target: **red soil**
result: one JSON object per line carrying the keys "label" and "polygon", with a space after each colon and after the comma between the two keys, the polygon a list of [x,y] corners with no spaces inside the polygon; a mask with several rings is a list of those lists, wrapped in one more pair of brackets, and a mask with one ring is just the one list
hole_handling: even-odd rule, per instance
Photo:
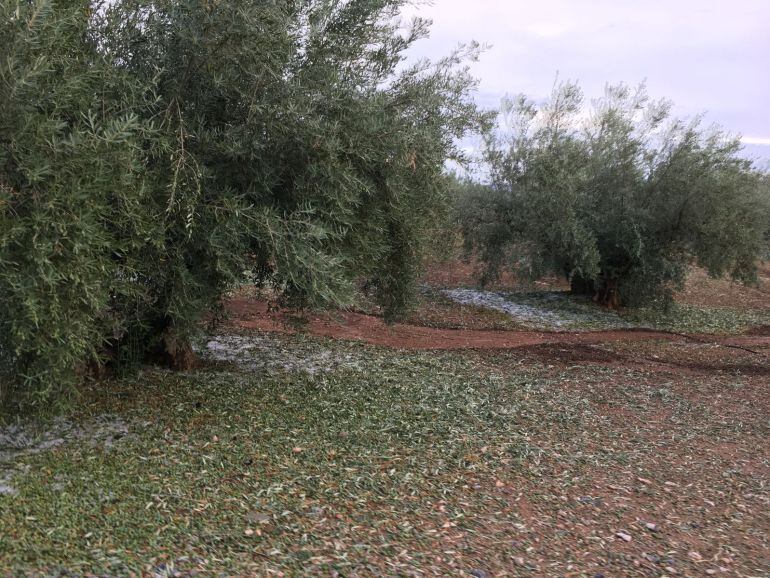
{"label": "red soil", "polygon": [[[732,337],[723,337],[704,335],[685,335],[660,331],[642,330],[627,330],[568,332],[482,330],[466,329],[444,329],[404,324],[387,325],[380,317],[354,312],[340,311],[333,313],[310,314],[301,327],[302,332],[331,338],[362,341],[377,345],[402,349],[442,350],[453,349],[509,349],[544,344],[591,344],[622,341],[642,341],[657,340],[678,341],[693,340],[754,349],[770,347],[770,335],[747,335]],[[239,328],[273,332],[296,333],[297,329],[291,326],[286,311],[273,311],[267,302],[244,296],[236,296],[228,301],[227,308],[233,317],[231,323]]]}
{"label": "red soil", "polygon": [[[477,286],[484,266],[477,260],[466,261],[461,259],[452,259],[442,262],[429,264],[426,269],[420,281],[431,287],[452,287]],[[570,286],[565,279],[554,276],[548,276],[535,281],[519,278],[507,270],[503,270],[499,279],[489,284],[486,288],[491,290],[504,289],[517,289],[526,288],[532,290],[561,290],[566,289]]]}
{"label": "red soil", "polygon": [[726,279],[711,279],[703,269],[694,268],[689,275],[684,290],[678,293],[676,297],[677,302],[706,307],[724,307],[733,308],[737,307],[747,310],[766,310],[770,305],[770,262],[761,263],[757,272],[757,285],[746,285]]}

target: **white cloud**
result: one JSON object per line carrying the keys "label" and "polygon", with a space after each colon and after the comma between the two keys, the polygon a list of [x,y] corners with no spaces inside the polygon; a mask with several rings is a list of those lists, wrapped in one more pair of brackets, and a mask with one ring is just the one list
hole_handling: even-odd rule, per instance
{"label": "white cloud", "polygon": [[568,32],[568,27],[557,23],[544,21],[546,22],[533,23],[526,26],[524,29],[534,36],[542,38],[556,38],[564,35]]}
{"label": "white cloud", "polygon": [[770,146],[770,137],[747,137],[743,136],[745,137],[741,137],[741,141],[743,144],[756,145],[765,145]]}
{"label": "white cloud", "polygon": [[[716,122],[731,134],[770,135],[770,75],[766,74],[770,55],[770,35],[766,34],[770,15],[770,0],[579,0],[437,0],[410,7],[404,14],[430,17],[434,23],[430,38],[419,42],[412,48],[412,57],[437,58],[451,51],[458,43],[474,39],[491,46],[470,69],[481,80],[477,100],[482,106],[497,107],[504,95],[523,93],[537,100],[549,95],[557,71],[561,79],[579,81],[589,99],[601,94],[605,83],[624,81],[634,85],[646,79],[651,97],[673,99],[676,115],[689,117],[706,111],[706,122]],[[770,145],[764,135],[743,138],[746,145]]]}

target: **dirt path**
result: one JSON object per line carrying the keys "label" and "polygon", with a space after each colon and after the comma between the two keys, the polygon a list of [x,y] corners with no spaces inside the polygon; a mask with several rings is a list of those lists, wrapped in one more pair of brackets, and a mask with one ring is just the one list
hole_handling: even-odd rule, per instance
{"label": "dirt path", "polygon": [[[442,350],[455,349],[509,349],[544,344],[591,344],[622,341],[666,340],[671,341],[698,341],[759,351],[770,348],[770,336],[761,334],[725,337],[709,335],[688,335],[652,330],[625,330],[570,332],[479,330],[461,329],[444,329],[404,324],[387,325],[380,317],[353,312],[340,311],[335,313],[313,314],[302,327],[302,331],[315,335],[339,339],[363,341],[377,345],[402,349]],[[271,311],[267,302],[236,296],[227,303],[227,309],[232,315],[232,324],[239,328],[275,332],[293,333],[297,331],[288,322],[284,311]]]}

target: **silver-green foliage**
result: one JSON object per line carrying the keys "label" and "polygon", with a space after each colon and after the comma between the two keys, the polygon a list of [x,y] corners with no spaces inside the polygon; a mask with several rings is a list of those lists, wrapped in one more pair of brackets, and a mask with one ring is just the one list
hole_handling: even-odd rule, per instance
{"label": "silver-green foliage", "polygon": [[643,87],[608,86],[603,97],[585,106],[582,92],[576,84],[557,84],[550,99],[540,106],[522,96],[504,102],[502,129],[489,137],[486,155],[491,171],[491,184],[481,193],[477,190],[464,198],[460,212],[467,238],[478,248],[492,275],[511,262],[535,275],[550,271],[565,275],[577,290],[590,291],[606,304],[632,303],[665,296],[682,284],[689,266],[695,262],[715,276],[728,274],[747,283],[755,278],[757,258],[768,221],[768,196],[761,191],[761,173],[739,155],[740,142],[714,127],[703,128],[700,117],[687,122],[671,118],[671,103],[651,100]]}
{"label": "silver-green foliage", "polygon": [[458,155],[455,139],[486,120],[469,98],[475,84],[463,62],[478,52],[473,45],[438,62],[401,66],[406,48],[427,33],[427,22],[417,20],[404,30],[395,20],[404,0],[278,0],[274,1],[126,0],[95,2],[84,0],[3,0],[0,9],[0,264],[0,386],[50,400],[50,394],[68,389],[88,363],[106,360],[119,365],[156,348],[174,352],[247,269],[258,282],[269,280],[296,301],[313,304],[350,302],[355,279],[375,279],[388,314],[395,315],[407,304],[425,234],[444,200],[443,162]]}

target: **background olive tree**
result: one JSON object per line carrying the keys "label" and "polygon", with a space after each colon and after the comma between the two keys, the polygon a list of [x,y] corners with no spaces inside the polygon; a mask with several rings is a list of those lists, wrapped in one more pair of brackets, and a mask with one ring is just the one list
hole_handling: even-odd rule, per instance
{"label": "background olive tree", "polygon": [[197,0],[3,0],[0,16],[0,292],[5,311],[0,320],[0,385],[30,401],[46,402],[71,386],[93,364],[122,365],[154,353],[181,367],[190,361],[190,340],[203,318],[248,271],[253,282],[270,282],[295,304],[351,304],[356,279],[373,279],[388,318],[397,317],[408,304],[432,216],[445,204],[444,161],[458,157],[457,138],[487,122],[471,100],[475,84],[463,63],[479,51],[472,45],[436,62],[403,63],[406,48],[428,33],[428,22],[417,20],[404,27],[396,19],[404,0],[223,0],[210,2]]}
{"label": "background olive tree", "polygon": [[762,193],[762,174],[740,155],[740,142],[714,127],[703,127],[699,118],[686,122],[672,118],[670,102],[650,100],[643,85],[635,89],[622,85],[608,87],[603,97],[586,106],[581,90],[573,83],[558,84],[550,98],[540,105],[522,96],[504,102],[502,127],[487,138],[486,158],[490,169],[490,181],[483,192],[474,189],[462,202],[461,219],[466,237],[486,264],[488,278],[507,265],[535,276],[554,271],[570,280],[573,292],[588,294],[609,307],[666,297],[682,285],[689,267],[696,263],[714,276],[728,275],[747,283],[755,279],[757,262],[768,221],[768,196]]}

